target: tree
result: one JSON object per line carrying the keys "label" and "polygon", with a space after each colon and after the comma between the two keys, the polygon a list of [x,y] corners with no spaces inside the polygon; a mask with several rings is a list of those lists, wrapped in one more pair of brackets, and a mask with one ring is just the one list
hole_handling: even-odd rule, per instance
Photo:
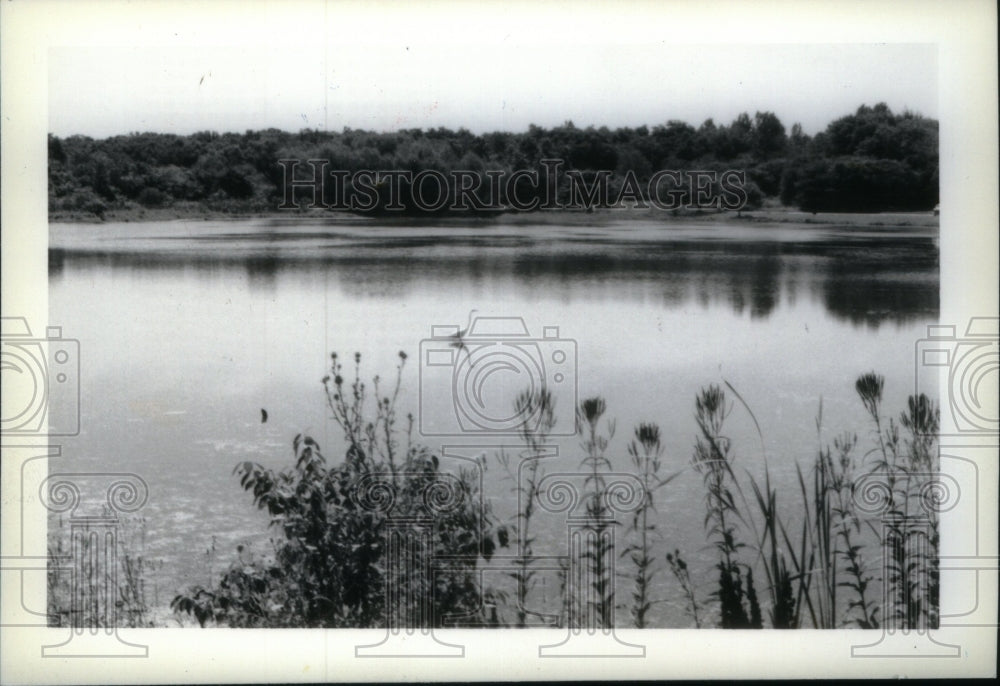
{"label": "tree", "polygon": [[787,143],[785,129],[776,115],[771,112],[757,112],[754,119],[752,135],[754,154],[760,159],[769,158],[783,153]]}

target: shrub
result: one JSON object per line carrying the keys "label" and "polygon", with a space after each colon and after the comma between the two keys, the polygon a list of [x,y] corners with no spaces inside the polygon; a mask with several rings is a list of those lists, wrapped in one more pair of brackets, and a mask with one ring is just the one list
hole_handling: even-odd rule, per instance
{"label": "shrub", "polygon": [[[374,385],[377,406],[370,422],[366,386],[360,379],[360,354],[355,354],[354,381],[346,386],[341,363],[334,353],[330,375],[324,379],[328,404],[348,446],[342,463],[329,467],[317,443],[307,435],[294,437],[295,464],[279,473],[247,460],[233,469],[258,508],[268,511],[271,527],[278,532],[273,554],[264,560],[241,548],[237,559],[213,588],[194,587],[173,599],[173,610],[193,614],[203,627],[209,622],[232,627],[379,627],[481,623],[481,592],[475,572],[480,554],[489,559],[495,547],[489,509],[478,503],[478,482],[472,470],[444,471],[437,456],[410,441],[408,427],[405,447],[398,446],[395,405],[406,355],[401,352],[394,393],[379,398],[378,376]],[[449,558],[447,571],[430,574],[431,556]],[[407,537],[408,545],[397,549],[401,542],[388,536],[404,536],[423,526],[416,539]],[[456,502],[456,507],[436,512],[430,500]],[[408,523],[394,530],[390,518],[404,518]],[[432,597],[430,609],[423,603]],[[399,563],[398,553],[407,557]]]}

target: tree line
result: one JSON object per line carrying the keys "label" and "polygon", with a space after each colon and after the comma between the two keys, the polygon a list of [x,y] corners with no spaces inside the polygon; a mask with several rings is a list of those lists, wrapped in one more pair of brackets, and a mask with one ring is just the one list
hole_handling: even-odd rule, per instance
{"label": "tree line", "polygon": [[[457,170],[511,174],[518,170],[540,170],[542,159],[562,159],[565,169],[593,176],[597,171],[609,172],[610,197],[618,197],[623,179],[633,175],[643,190],[660,170],[745,171],[748,206],[759,205],[766,197],[806,211],[929,211],[938,201],[938,121],[907,111],[896,115],[882,102],[834,120],[824,131],[809,137],[797,123],[788,130],[773,112],[742,113],[727,126],[708,119],[697,127],[675,119],[654,127],[579,128],[570,121],[552,129],[531,125],[527,131],[474,134],[466,129],[411,129],[381,133],[346,128],[338,133],[307,129],[294,133],[271,129],[238,133],[199,132],[189,135],[135,133],[97,140],[84,136],[48,137],[49,211],[51,215],[92,215],[102,219],[107,212],[161,208],[240,213],[271,212],[291,198],[295,204],[309,205],[311,189],[293,184],[280,160],[328,160],[330,169],[355,174],[362,170],[435,171],[445,175]],[[566,177],[556,190],[562,200],[573,191]],[[521,199],[539,191],[534,186],[517,190]],[[323,192],[336,193],[335,183],[329,183]]]}

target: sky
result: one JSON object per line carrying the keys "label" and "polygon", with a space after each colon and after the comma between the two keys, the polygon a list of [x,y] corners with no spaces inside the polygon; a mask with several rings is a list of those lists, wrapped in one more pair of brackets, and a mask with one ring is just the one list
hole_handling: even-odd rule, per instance
{"label": "sky", "polygon": [[524,131],[531,123],[549,128],[570,119],[577,127],[657,125],[676,118],[696,126],[708,118],[729,124],[740,112],[773,111],[789,129],[796,122],[810,135],[863,104],[887,103],[895,112],[908,109],[930,117],[938,117],[937,48],[932,44],[867,43],[775,44],[694,43],[650,39],[648,31],[631,40],[582,32],[546,32],[512,25],[435,33],[426,26],[380,32],[369,27],[341,28],[325,33],[311,29],[299,42],[244,41],[157,46],[95,45],[49,49],[49,131],[60,136],[79,134],[97,137],[149,131],[185,134],[203,130],[236,131],[273,127],[294,132],[305,128],[338,131],[346,127],[387,132],[403,128],[464,127],[476,133],[499,130]]}

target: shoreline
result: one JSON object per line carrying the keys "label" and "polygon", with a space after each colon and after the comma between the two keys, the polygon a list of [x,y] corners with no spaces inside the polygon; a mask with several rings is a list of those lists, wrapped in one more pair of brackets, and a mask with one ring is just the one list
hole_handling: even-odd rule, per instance
{"label": "shoreline", "polygon": [[326,210],[277,210],[236,212],[182,206],[170,208],[110,210],[101,219],[84,212],[53,212],[47,217],[50,224],[102,224],[177,221],[242,221],[268,219],[323,221],[335,224],[368,220],[393,223],[426,224],[476,223],[506,225],[550,223],[571,224],[588,224],[606,220],[659,220],[669,224],[676,221],[765,223],[815,225],[838,225],[882,227],[938,227],[941,217],[930,212],[837,213],[829,212],[810,212],[778,206],[766,207],[738,212],[723,210],[673,210],[618,208],[602,208],[591,211],[575,210],[512,212],[494,215],[445,214],[429,216],[397,215],[368,215]]}

